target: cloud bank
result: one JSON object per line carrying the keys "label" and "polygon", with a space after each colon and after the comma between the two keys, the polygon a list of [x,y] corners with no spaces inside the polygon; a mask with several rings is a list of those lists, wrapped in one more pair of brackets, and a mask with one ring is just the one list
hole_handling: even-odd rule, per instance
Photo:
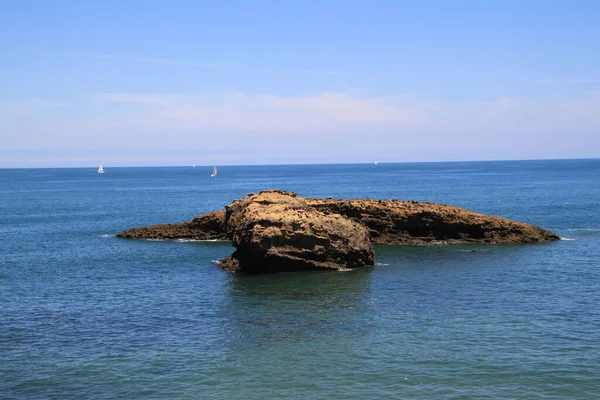
{"label": "cloud bank", "polygon": [[103,93],[98,96],[106,101],[149,106],[144,115],[147,120],[146,124],[133,117],[128,123],[146,128],[193,129],[220,131],[303,133],[326,130],[330,132],[345,133],[373,130],[436,132],[446,132],[471,134],[483,131],[488,131],[500,134],[514,131],[529,133],[565,130],[594,130],[600,128],[600,113],[595,112],[600,104],[600,93],[591,93],[578,97],[546,99],[523,99],[506,97],[485,101],[461,102],[440,102],[419,100],[408,96],[364,98],[347,93],[324,93],[312,96],[294,97],[267,95],[247,95],[240,93],[217,96],[150,95],[131,93]]}
{"label": "cloud bank", "polygon": [[[375,159],[385,161],[462,160],[520,158],[562,158],[599,156],[593,150],[600,148],[600,93],[591,92],[577,96],[536,99],[506,97],[482,101],[460,102],[442,102],[417,99],[410,96],[366,97],[350,92],[328,92],[305,96],[252,95],[244,93],[184,95],[110,92],[88,96],[77,104],[66,105],[45,100],[22,101],[19,116],[12,112],[3,123],[3,142],[0,148],[5,151],[32,147],[52,151],[69,149],[73,150],[147,152],[159,163],[180,165],[178,156],[196,157],[207,162],[233,163],[361,162]],[[47,109],[56,104],[61,104],[61,114],[57,115]],[[4,115],[12,109],[6,103],[0,110]]]}

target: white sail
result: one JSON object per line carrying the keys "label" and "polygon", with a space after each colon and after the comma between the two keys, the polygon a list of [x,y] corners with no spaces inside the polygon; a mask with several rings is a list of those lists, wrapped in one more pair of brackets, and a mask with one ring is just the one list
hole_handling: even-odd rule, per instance
{"label": "white sail", "polygon": [[212,174],[211,172],[211,177],[215,177],[217,174],[217,169],[215,165],[213,168]]}
{"label": "white sail", "polygon": [[102,165],[101,163],[98,169],[98,173],[100,174],[104,173],[104,170]]}

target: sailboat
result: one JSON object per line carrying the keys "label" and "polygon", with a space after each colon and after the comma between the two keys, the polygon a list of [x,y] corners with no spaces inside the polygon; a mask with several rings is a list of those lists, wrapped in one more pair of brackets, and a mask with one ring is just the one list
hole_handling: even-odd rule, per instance
{"label": "sailboat", "polygon": [[213,170],[210,176],[213,177],[215,177],[217,174],[217,169],[215,165],[213,168]]}
{"label": "sailboat", "polygon": [[102,164],[100,164],[97,172],[100,174],[103,174],[104,172],[104,170]]}

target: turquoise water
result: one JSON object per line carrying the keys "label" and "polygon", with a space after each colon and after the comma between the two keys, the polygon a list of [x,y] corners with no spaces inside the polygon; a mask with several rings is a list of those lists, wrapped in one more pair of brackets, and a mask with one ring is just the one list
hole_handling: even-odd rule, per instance
{"label": "turquoise water", "polygon": [[[0,169],[0,398],[44,398],[251,399],[274,398],[315,399],[459,398],[464,399],[593,399],[600,392],[600,160],[564,160],[409,164],[219,167],[219,176],[210,179],[212,167],[106,168],[103,176],[94,169]],[[212,263],[232,253],[230,243],[126,241],[113,235],[129,227],[188,220],[251,192],[270,188],[293,190],[306,197],[393,198],[440,202],[540,225],[570,240],[540,245],[485,246],[487,253],[473,253],[468,250],[484,246],[378,246],[376,267],[346,272],[298,273],[267,276],[231,276]]]}

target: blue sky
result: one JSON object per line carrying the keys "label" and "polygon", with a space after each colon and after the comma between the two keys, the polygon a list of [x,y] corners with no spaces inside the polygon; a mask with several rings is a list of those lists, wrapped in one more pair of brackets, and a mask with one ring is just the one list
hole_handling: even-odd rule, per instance
{"label": "blue sky", "polygon": [[454,1],[151,1],[5,0],[0,5],[0,167],[36,167],[108,165],[196,165],[423,161],[600,157],[600,1],[518,0]]}

